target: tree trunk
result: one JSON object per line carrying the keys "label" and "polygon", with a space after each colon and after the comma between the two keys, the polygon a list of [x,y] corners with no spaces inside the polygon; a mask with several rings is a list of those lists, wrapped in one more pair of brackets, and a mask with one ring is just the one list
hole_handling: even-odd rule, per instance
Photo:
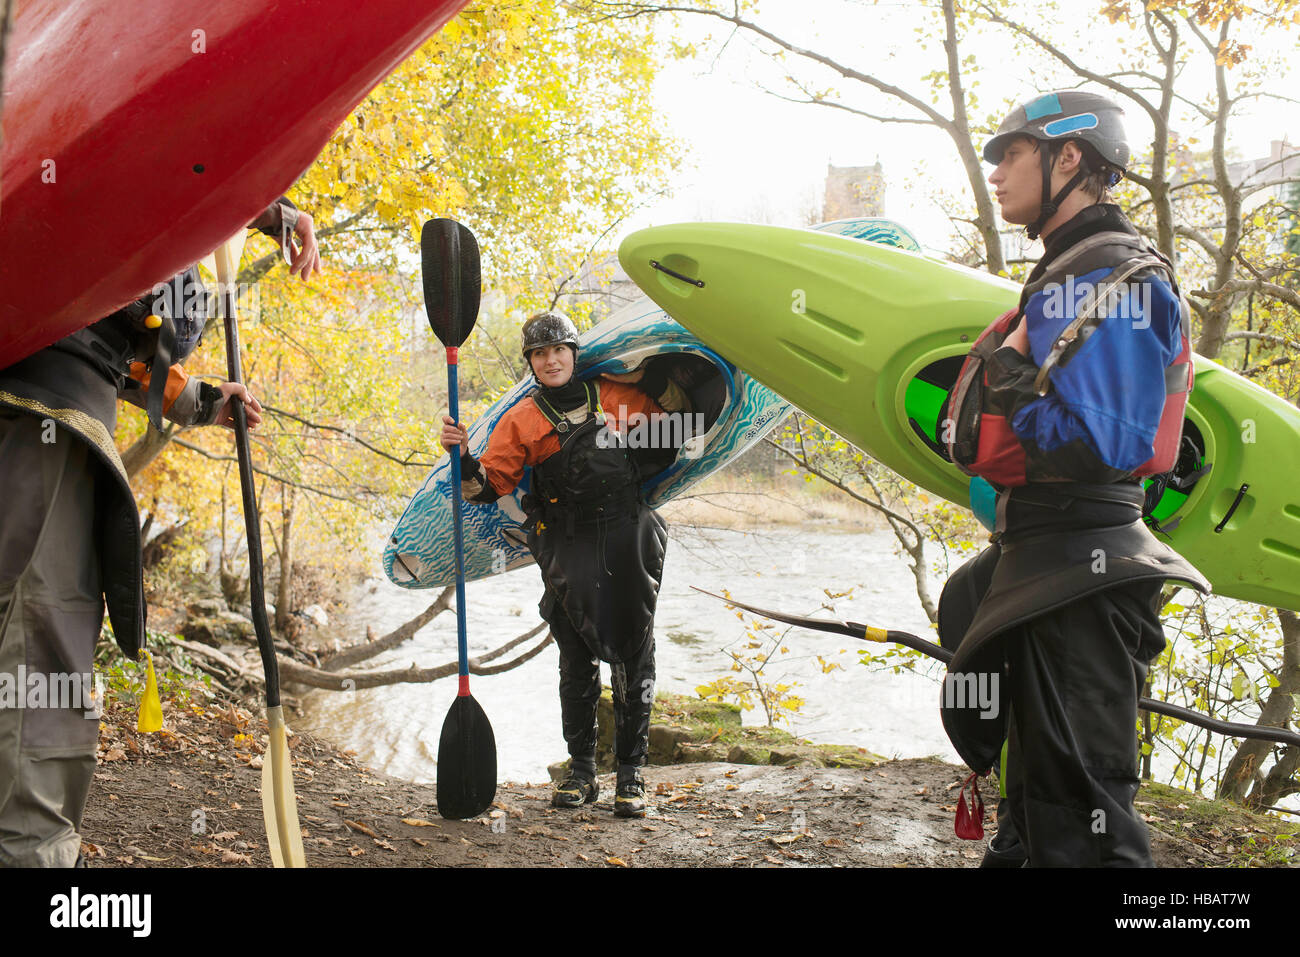
{"label": "tree trunk", "polygon": [[275,624],[276,629],[282,633],[287,633],[291,620],[291,603],[293,567],[292,560],[292,525],[295,491],[282,485],[281,489],[282,505],[282,519],[279,546],[279,580],[277,586]]}
{"label": "tree trunk", "polygon": [[948,86],[953,109],[953,128],[949,131],[966,173],[976,205],[977,213],[975,223],[984,243],[987,270],[996,275],[1006,275],[1006,266],[1002,245],[1002,238],[997,226],[996,215],[990,198],[981,155],[977,152],[971,137],[966,102],[966,92],[963,86],[958,51],[958,34],[954,0],[944,0],[945,36],[943,43],[948,63]]}
{"label": "tree trunk", "polygon": [[[1270,773],[1271,782],[1261,774],[1260,767],[1276,744],[1267,741],[1245,740],[1239,747],[1225,769],[1218,787],[1218,797],[1255,805],[1267,803],[1265,794],[1274,794],[1284,789],[1286,782],[1275,778]],[[1300,694],[1300,616],[1291,611],[1276,609],[1283,634],[1283,657],[1278,685],[1270,690],[1257,723],[1277,727],[1285,727],[1294,710],[1293,694]],[[1298,749],[1288,748],[1292,753]]]}
{"label": "tree trunk", "polygon": [[133,478],[157,457],[170,441],[176,430],[175,424],[169,423],[165,431],[160,432],[151,425],[147,427],[145,432],[122,454],[122,461],[129,480]]}

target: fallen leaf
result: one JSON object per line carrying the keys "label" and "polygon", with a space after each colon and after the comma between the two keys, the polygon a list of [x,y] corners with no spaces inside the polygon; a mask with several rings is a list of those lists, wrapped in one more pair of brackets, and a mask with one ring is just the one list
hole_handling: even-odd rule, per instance
{"label": "fallen leaf", "polygon": [[375,839],[375,844],[383,848],[394,852],[396,849],[393,845],[386,840],[380,839]]}
{"label": "fallen leaf", "polygon": [[577,858],[585,862],[589,862],[590,859],[584,854],[578,852]]}
{"label": "fallen leaf", "polygon": [[223,863],[233,864],[240,863],[251,863],[251,859],[249,855],[239,853],[229,849],[223,849],[221,859]]}
{"label": "fallen leaf", "polygon": [[367,826],[359,822],[345,819],[344,824],[353,830],[359,832],[376,839],[380,837],[376,832]]}
{"label": "fallen leaf", "polygon": [[416,844],[421,847],[425,847],[429,846],[429,842],[418,838],[412,838],[411,840]]}
{"label": "fallen leaf", "polygon": [[622,859],[618,857],[606,857],[606,863],[612,866],[624,867],[625,869],[629,865]]}
{"label": "fallen leaf", "polygon": [[795,833],[772,836],[769,841],[777,846],[790,844],[798,840],[801,834],[797,832]]}
{"label": "fallen leaf", "polygon": [[836,849],[842,849],[847,846],[843,840],[836,838],[830,838],[823,842],[823,846]]}
{"label": "fallen leaf", "polygon": [[703,838],[710,837],[714,834],[711,828],[706,828],[693,835],[697,838]]}
{"label": "fallen leaf", "polygon": [[212,837],[213,841],[229,840],[239,836],[239,832],[229,831],[214,834]]}
{"label": "fallen leaf", "polygon": [[739,790],[739,785],[729,783],[729,784],[725,785],[724,790],[729,791]]}
{"label": "fallen leaf", "polygon": [[424,819],[412,818],[402,818],[401,821],[405,824],[416,827],[440,827],[439,824]]}
{"label": "fallen leaf", "polygon": [[349,856],[355,857],[364,855],[365,851],[359,847],[353,846],[348,849]]}
{"label": "fallen leaf", "polygon": [[757,813],[755,816],[755,822],[760,823],[765,822],[766,818],[765,814],[761,813]]}

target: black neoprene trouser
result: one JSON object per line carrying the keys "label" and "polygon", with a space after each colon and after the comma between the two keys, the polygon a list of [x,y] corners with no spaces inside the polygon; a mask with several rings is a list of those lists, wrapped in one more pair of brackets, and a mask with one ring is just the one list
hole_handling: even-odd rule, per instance
{"label": "black neoprene trouser", "polygon": [[[600,663],[574,629],[566,613],[555,603],[549,603],[552,610],[547,619],[559,650],[560,694],[563,733],[575,770],[585,769],[594,773],[597,736],[597,706],[601,692]],[[615,756],[620,765],[644,766],[647,757],[649,723],[654,694],[655,672],[654,638],[652,633],[639,654],[623,662],[610,665],[615,723]]]}
{"label": "black neoprene trouser", "polygon": [[1147,829],[1132,806],[1137,790],[1137,737],[1133,718],[1148,668],[1165,644],[1156,610],[1162,583],[1150,581],[1130,583],[1078,600],[1009,631],[1004,640],[1011,705],[1006,788],[1011,823],[1029,855],[1029,866],[1152,867]]}

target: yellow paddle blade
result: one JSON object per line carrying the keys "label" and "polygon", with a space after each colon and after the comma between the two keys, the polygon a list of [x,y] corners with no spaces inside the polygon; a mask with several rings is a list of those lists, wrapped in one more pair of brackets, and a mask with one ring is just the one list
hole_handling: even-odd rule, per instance
{"label": "yellow paddle blade", "polygon": [[267,750],[263,756],[262,801],[270,854],[275,867],[306,867],[305,858],[296,806],[296,797],[292,776],[292,768],[281,706],[267,708],[269,735]]}
{"label": "yellow paddle blade", "polygon": [[137,722],[137,732],[146,733],[154,733],[160,731],[163,727],[161,706],[151,654],[146,649],[145,654],[147,672],[146,679],[146,688],[140,704]]}
{"label": "yellow paddle blade", "polygon": [[247,229],[241,229],[200,262],[219,283],[233,282],[237,274],[247,234]]}

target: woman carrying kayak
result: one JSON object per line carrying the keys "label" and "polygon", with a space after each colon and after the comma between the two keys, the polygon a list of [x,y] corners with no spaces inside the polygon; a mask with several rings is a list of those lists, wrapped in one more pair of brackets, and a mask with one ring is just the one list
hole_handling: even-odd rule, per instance
{"label": "woman carrying kayak", "polygon": [[[632,372],[584,382],[575,377],[579,332],[561,312],[547,312],[530,318],[522,328],[522,351],[540,387],[531,400],[518,403],[495,426],[481,461],[462,450],[462,492],[467,502],[490,503],[516,489],[527,467],[533,468],[531,494],[524,499],[530,516],[528,545],[542,572],[545,591],[538,608],[559,647],[560,695],[563,732],[571,758],[571,772],[552,794],[554,807],[577,807],[596,800],[596,716],[601,687],[599,661],[610,662],[615,722],[615,752],[618,764],[615,813],[623,817],[643,816],[646,804],[641,770],[648,754],[648,732],[655,678],[653,622],[667,539],[664,521],[642,501],[637,460],[620,438],[631,415],[688,412],[690,401],[660,361],[650,360]],[[466,431],[445,415],[441,442],[449,450],[466,443]],[[650,428],[651,437],[673,431]]]}

